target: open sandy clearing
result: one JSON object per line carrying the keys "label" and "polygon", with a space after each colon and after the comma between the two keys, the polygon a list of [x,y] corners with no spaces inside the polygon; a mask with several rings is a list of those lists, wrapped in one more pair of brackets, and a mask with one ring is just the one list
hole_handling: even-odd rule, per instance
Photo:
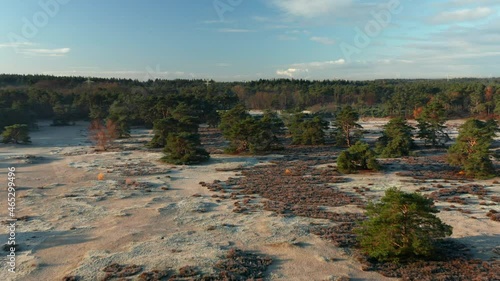
{"label": "open sandy clearing", "polygon": [[[27,216],[26,221],[19,221],[16,238],[21,247],[17,257],[17,273],[13,275],[7,271],[6,262],[3,256],[0,280],[58,280],[67,275],[78,275],[84,280],[97,280],[103,277],[102,268],[114,262],[143,265],[146,270],[173,268],[189,265],[207,268],[232,247],[269,254],[275,261],[270,270],[271,280],[319,280],[344,275],[365,280],[384,280],[377,273],[361,271],[357,263],[339,250],[306,231],[309,220],[305,218],[283,218],[268,212],[258,212],[246,215],[231,212],[233,205],[227,202],[216,202],[207,189],[199,185],[200,181],[226,180],[236,172],[222,172],[215,169],[257,165],[259,161],[273,158],[235,157],[215,155],[209,164],[194,167],[170,166],[157,162],[162,153],[138,150],[98,153],[92,153],[85,135],[85,123],[73,127],[55,128],[42,124],[39,131],[32,134],[33,145],[27,146],[1,146],[0,151],[0,169],[5,171],[7,166],[15,166],[17,171],[17,217]],[[137,129],[129,147],[141,147],[139,140],[148,132]],[[0,239],[6,240],[7,230],[2,227]],[[105,173],[105,180],[97,181],[98,173]],[[5,199],[0,204],[2,211],[7,209]],[[125,185],[125,179],[133,184]],[[7,181],[3,176],[1,185]],[[3,199],[6,192],[2,189]]]}
{"label": "open sandy clearing", "polygon": [[[123,141],[120,150],[93,154],[86,137],[86,124],[81,123],[76,126],[64,128],[54,128],[42,123],[39,131],[32,134],[33,146],[0,146],[0,156],[1,186],[6,183],[6,167],[15,166],[17,170],[17,217],[27,216],[26,220],[18,222],[17,241],[21,246],[17,259],[17,274],[8,273],[4,256],[2,262],[0,280],[60,280],[67,275],[78,275],[84,280],[98,280],[103,277],[102,268],[112,263],[143,265],[146,270],[176,268],[187,265],[194,265],[206,270],[232,247],[268,254],[275,260],[269,270],[269,280],[324,280],[340,276],[348,276],[355,280],[390,280],[374,272],[363,272],[359,264],[342,250],[310,233],[307,228],[314,219],[299,217],[282,217],[266,211],[254,211],[247,215],[231,212],[235,207],[230,200],[217,201],[199,182],[223,181],[236,176],[236,172],[220,171],[228,168],[261,165],[280,156],[252,157],[238,157],[214,155],[209,164],[190,167],[166,165],[156,161],[162,156],[161,152],[142,150],[143,144],[150,136],[146,130],[134,130],[132,139]],[[441,212],[440,217],[455,228],[453,236],[472,246],[475,256],[486,259],[498,259],[498,254],[493,250],[500,244],[498,223],[491,221],[483,214],[487,212],[477,204],[466,206],[473,214],[457,212]],[[349,176],[351,181],[337,185],[349,190],[356,186],[370,186],[372,197],[380,196],[386,187],[398,186],[407,191],[414,191],[426,184],[415,182],[405,182],[393,172],[376,174],[364,174]],[[499,194],[500,186],[489,181],[476,182],[485,186],[493,193]],[[4,219],[7,209],[6,200],[1,200],[0,206]],[[374,122],[371,127],[363,125],[374,132],[384,123]],[[6,241],[7,229],[2,227],[0,239]],[[104,173],[104,181],[96,180],[99,173]],[[6,198],[6,190],[1,190],[2,198]],[[497,205],[487,207],[500,211]],[[393,166],[396,171],[398,167],[397,160]],[[448,206],[447,202],[437,206]]]}

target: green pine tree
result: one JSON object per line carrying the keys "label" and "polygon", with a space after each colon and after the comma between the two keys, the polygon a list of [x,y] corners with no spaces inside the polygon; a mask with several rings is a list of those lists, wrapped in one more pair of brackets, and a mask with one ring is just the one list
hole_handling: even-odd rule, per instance
{"label": "green pine tree", "polygon": [[189,165],[201,163],[210,159],[209,154],[201,145],[199,134],[195,133],[185,132],[181,132],[179,133],[169,133],[167,143],[164,149],[165,156],[161,159],[167,162],[178,165],[183,164]]}
{"label": "green pine tree", "polygon": [[230,146],[225,150],[231,153],[248,153],[255,154],[283,148],[277,136],[281,130],[281,124],[279,119],[276,115],[269,112],[265,114],[262,118],[253,117],[247,112],[245,107],[241,104],[226,112],[222,113],[221,119],[220,128],[225,138],[230,141]]}
{"label": "green pine tree", "polygon": [[345,146],[349,147],[361,138],[362,131],[361,133],[362,126],[357,123],[359,119],[359,114],[350,106],[345,106],[337,113],[334,122],[335,130],[334,134],[336,141],[336,146]]}
{"label": "green pine tree", "polygon": [[292,136],[292,144],[299,145],[320,145],[325,143],[325,131],[327,127],[327,123],[319,116],[310,117],[304,114],[300,113],[294,115],[288,127],[290,132]]}
{"label": "green pine tree", "polygon": [[498,131],[498,124],[493,119],[486,122],[474,119],[470,119],[461,126],[459,131],[459,135],[455,144],[448,149],[448,162],[452,165],[457,166],[462,168],[468,176],[480,178],[486,178],[494,176],[496,173],[491,160],[490,159],[490,148],[497,131]]}
{"label": "green pine tree", "polygon": [[435,242],[439,239],[451,235],[452,231],[452,227],[445,224],[435,215],[438,211],[433,204],[433,201],[417,193],[406,193],[394,188],[389,188],[379,203],[370,203],[366,209],[367,220],[363,222],[357,231],[361,249],[371,257],[383,261],[393,261],[397,262],[403,259],[419,257],[429,257],[434,253],[435,247]]}
{"label": "green pine tree", "polygon": [[380,166],[376,159],[374,150],[370,149],[369,144],[359,141],[358,142],[340,154],[337,160],[337,167],[340,172],[348,174],[355,173],[360,170],[379,170]]}
{"label": "green pine tree", "polygon": [[179,122],[175,119],[171,117],[168,117],[154,121],[153,125],[153,129],[154,135],[152,139],[147,146],[153,148],[157,148],[164,147],[167,143],[167,138],[170,133],[175,133],[180,132],[180,127]]}
{"label": "green pine tree", "polygon": [[116,101],[110,106],[108,119],[112,120],[117,127],[118,138],[126,138],[130,137],[130,127],[131,117],[133,114],[129,108],[124,104],[118,101]]}
{"label": "green pine tree", "polygon": [[414,143],[412,137],[412,127],[407,124],[406,120],[400,117],[397,117],[392,119],[384,126],[384,130],[381,137],[379,138],[376,149],[378,154],[382,157],[387,158],[393,158],[397,157],[408,156],[411,150],[414,146]]}
{"label": "green pine tree", "polygon": [[417,119],[418,123],[417,127],[418,129],[417,137],[424,140],[425,145],[429,144],[435,147],[438,146],[444,146],[444,144],[450,140],[449,135],[445,132],[446,126],[443,125],[446,121],[446,111],[442,103],[438,101],[433,101],[427,105]]}
{"label": "green pine tree", "polygon": [[31,142],[29,135],[29,130],[28,125],[24,124],[15,124],[10,126],[6,126],[5,129],[2,134],[2,142],[5,143],[26,144]]}

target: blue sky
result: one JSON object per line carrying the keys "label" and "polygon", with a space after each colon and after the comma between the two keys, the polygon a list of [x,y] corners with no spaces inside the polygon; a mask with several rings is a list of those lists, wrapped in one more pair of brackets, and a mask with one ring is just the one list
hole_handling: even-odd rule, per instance
{"label": "blue sky", "polygon": [[0,0],[0,73],[44,74],[130,78],[139,79],[209,78],[220,81],[236,81],[270,78],[339,79],[357,80],[391,78],[499,77],[500,73],[500,0],[379,0],[181,0]]}

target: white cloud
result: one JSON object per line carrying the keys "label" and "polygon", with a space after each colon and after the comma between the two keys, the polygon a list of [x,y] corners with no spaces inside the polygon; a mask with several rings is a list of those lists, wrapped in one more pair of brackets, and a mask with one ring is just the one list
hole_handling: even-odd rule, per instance
{"label": "white cloud", "polygon": [[36,56],[59,57],[67,55],[71,50],[70,48],[60,48],[56,49],[23,49],[19,51],[21,53],[26,55],[35,56]]}
{"label": "white cloud", "polygon": [[328,45],[333,45],[337,42],[335,40],[327,37],[311,37],[310,40],[321,44]]}
{"label": "white cloud", "polygon": [[277,70],[276,73],[277,75],[284,76],[292,77],[296,74],[301,73],[306,73],[310,70],[306,69],[302,69],[292,68],[288,68],[290,69],[282,70]]}
{"label": "white cloud", "polygon": [[292,64],[288,69],[284,70],[277,70],[276,73],[277,75],[284,76],[293,77],[302,74],[312,72],[315,70],[320,70],[324,69],[328,67],[340,66],[345,64],[345,59],[337,59],[339,60],[324,61],[301,63]]}
{"label": "white cloud", "polygon": [[346,63],[347,62],[343,59],[337,59],[339,60],[323,61],[316,62],[302,63],[295,64],[291,65],[294,67],[309,68],[323,68],[329,66],[342,65]]}
{"label": "white cloud", "polygon": [[442,12],[435,16],[431,20],[432,22],[441,24],[446,23],[458,22],[473,21],[483,19],[495,13],[493,9],[486,7],[479,7],[471,9],[463,9],[452,11],[448,11]]}
{"label": "white cloud", "polygon": [[287,14],[289,15],[310,18],[332,14],[341,9],[349,6],[352,4],[352,0],[289,0],[271,0],[271,3]]}
{"label": "white cloud", "polygon": [[30,42],[13,42],[9,43],[0,43],[0,48],[17,48],[22,47],[33,46],[34,44]]}
{"label": "white cloud", "polygon": [[56,48],[52,49],[44,48],[33,48],[40,44],[29,42],[11,42],[9,43],[0,43],[0,48],[14,48],[16,53],[22,54],[28,56],[33,56],[56,57],[60,57],[65,56],[72,50],[69,48]]}
{"label": "white cloud", "polygon": [[385,64],[387,65],[399,63],[402,64],[410,64],[415,62],[411,60],[401,59],[381,59],[376,61],[378,62],[376,63],[381,64]]}

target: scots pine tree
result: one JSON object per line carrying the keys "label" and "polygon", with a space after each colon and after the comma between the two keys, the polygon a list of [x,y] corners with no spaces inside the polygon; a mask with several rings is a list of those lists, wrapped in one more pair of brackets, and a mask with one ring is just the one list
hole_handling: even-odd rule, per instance
{"label": "scots pine tree", "polygon": [[327,129],[327,125],[325,121],[319,116],[309,117],[304,114],[300,113],[293,116],[291,122],[288,127],[290,132],[292,136],[292,144],[309,145],[319,145],[325,143],[325,130]]}
{"label": "scots pine tree", "polygon": [[407,124],[406,120],[400,117],[397,117],[392,119],[384,126],[384,130],[382,134],[377,143],[377,153],[379,153],[381,157],[388,158],[392,158],[404,156],[409,156],[411,149],[415,146],[412,137],[412,127]]}
{"label": "scots pine tree", "polygon": [[359,119],[359,114],[350,106],[345,106],[337,113],[334,122],[335,130],[334,134],[336,141],[336,146],[345,146],[349,147],[356,142],[355,141],[361,137],[361,132],[362,126],[357,123]]}
{"label": "scots pine tree", "polygon": [[370,203],[366,209],[367,220],[363,222],[357,231],[359,244],[362,250],[371,257],[381,261],[390,261],[397,262],[403,259],[412,258],[422,258],[432,256],[436,246],[435,242],[440,239],[452,234],[452,227],[445,224],[434,214],[439,212],[433,204],[432,199],[427,198],[417,193],[406,193],[394,188],[389,188],[379,203]]}
{"label": "scots pine tree", "polygon": [[28,125],[24,124],[15,124],[10,126],[6,126],[5,129],[2,134],[2,142],[5,143],[13,143],[18,144],[22,143],[24,144],[31,143],[31,141],[29,135],[29,130]]}
{"label": "scots pine tree", "polygon": [[381,166],[377,163],[375,152],[370,148],[368,144],[360,141],[358,142],[340,154],[337,160],[337,167],[340,172],[348,174],[352,173],[356,173],[360,170],[379,170]]}
{"label": "scots pine tree", "polygon": [[199,134],[195,133],[185,132],[181,132],[179,133],[170,133],[168,136],[167,143],[164,149],[165,156],[161,159],[166,162],[178,165],[182,164],[185,165],[189,165],[201,163],[210,159],[209,154],[201,145]]}
{"label": "scots pine tree", "polygon": [[229,147],[226,150],[231,153],[248,153],[255,154],[274,150],[282,148],[281,142],[278,140],[277,135],[281,129],[279,118],[275,115],[268,112],[261,118],[251,116],[246,110],[246,109],[242,104],[236,106],[232,109],[222,114],[221,119],[220,128],[224,136],[230,143]]}
{"label": "scots pine tree", "polygon": [[446,111],[442,103],[438,101],[432,101],[424,108],[422,112],[417,119],[418,123],[417,128],[418,128],[417,137],[424,140],[424,143],[435,147],[440,146],[444,146],[445,143],[450,140],[449,136],[445,131],[446,126],[443,125],[446,121]]}
{"label": "scots pine tree", "polygon": [[463,124],[460,128],[458,137],[456,143],[449,148],[448,153],[448,162],[452,165],[457,166],[462,168],[468,176],[480,178],[486,178],[494,176],[496,172],[490,159],[490,148],[497,131],[498,131],[498,125],[496,121],[490,120],[485,122],[474,119],[470,119]]}

